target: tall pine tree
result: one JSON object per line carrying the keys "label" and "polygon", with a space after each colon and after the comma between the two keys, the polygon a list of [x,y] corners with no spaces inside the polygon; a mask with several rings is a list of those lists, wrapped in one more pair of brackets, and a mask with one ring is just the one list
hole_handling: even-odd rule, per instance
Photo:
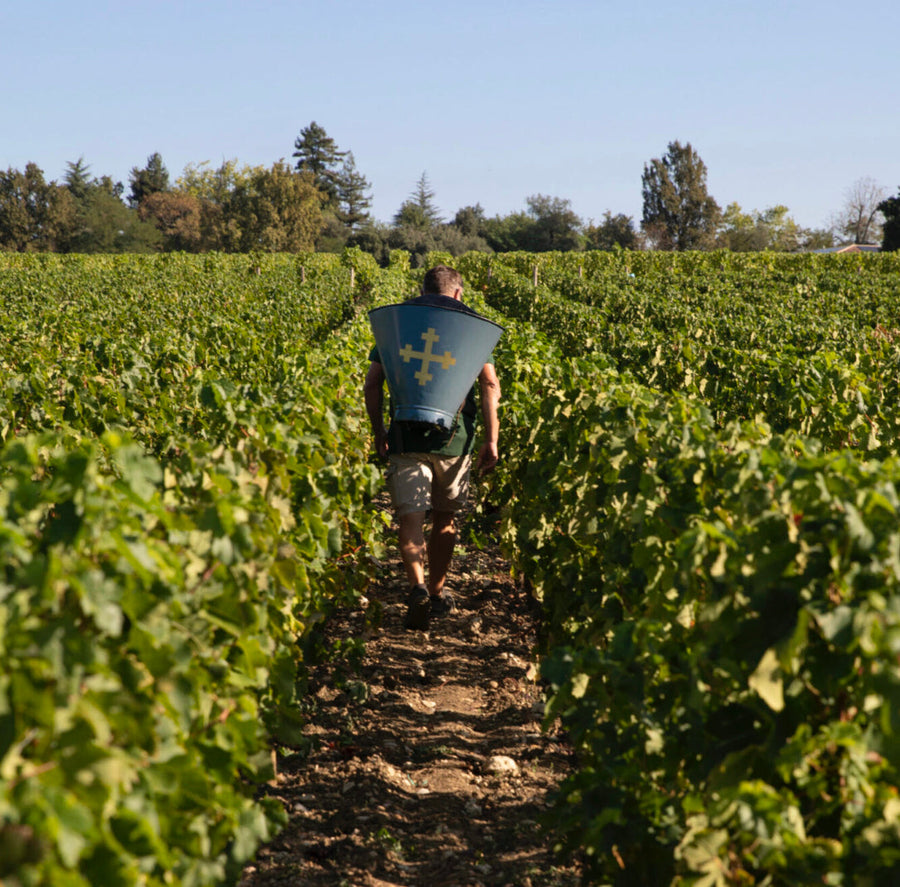
{"label": "tall pine tree", "polygon": [[132,168],[130,175],[131,192],[129,200],[132,206],[138,207],[145,198],[154,193],[165,192],[170,189],[169,174],[159,153],[155,152],[148,157],[147,164],[144,169]]}
{"label": "tall pine tree", "polygon": [[441,217],[439,211],[434,203],[434,193],[431,189],[426,172],[423,172],[412,194],[401,206],[394,217],[394,224],[399,227],[407,227],[425,230],[430,230],[441,222]]}
{"label": "tall pine tree", "polygon": [[370,188],[370,183],[357,169],[353,152],[348,151],[336,182],[338,198],[338,216],[340,220],[350,231],[354,231],[361,227],[371,220],[371,216],[368,210],[371,205],[371,195],[367,195],[366,191]]}
{"label": "tall pine tree", "polygon": [[66,163],[67,170],[64,176],[64,183],[74,198],[78,201],[84,200],[92,184],[90,176],[90,167],[85,161],[82,155],[77,161],[73,162],[70,161]]}
{"label": "tall pine tree", "polygon": [[327,206],[336,207],[339,201],[339,188],[338,184],[341,172],[340,165],[349,152],[339,150],[336,144],[323,128],[314,121],[303,129],[294,143],[295,150],[292,156],[298,159],[294,168],[300,172],[312,172],[314,185],[326,195]]}

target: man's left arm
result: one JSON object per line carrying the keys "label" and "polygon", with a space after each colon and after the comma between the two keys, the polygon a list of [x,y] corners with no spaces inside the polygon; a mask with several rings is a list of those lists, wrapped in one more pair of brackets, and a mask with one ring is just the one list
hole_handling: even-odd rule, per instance
{"label": "man's left arm", "polygon": [[483,368],[479,375],[481,411],[485,429],[485,438],[478,455],[477,466],[484,473],[494,468],[499,459],[498,446],[499,430],[498,407],[500,399],[500,387],[494,364],[488,363]]}

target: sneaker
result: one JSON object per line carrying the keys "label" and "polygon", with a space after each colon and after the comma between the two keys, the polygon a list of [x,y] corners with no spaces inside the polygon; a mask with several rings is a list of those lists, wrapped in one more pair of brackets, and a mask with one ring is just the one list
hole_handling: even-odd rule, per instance
{"label": "sneaker", "polygon": [[421,585],[413,587],[407,598],[407,610],[404,621],[404,627],[417,630],[425,630],[428,626],[430,607],[430,600],[426,587]]}
{"label": "sneaker", "polygon": [[456,612],[457,608],[453,597],[448,591],[443,591],[438,595],[430,597],[430,611],[431,615],[440,616],[451,614]]}

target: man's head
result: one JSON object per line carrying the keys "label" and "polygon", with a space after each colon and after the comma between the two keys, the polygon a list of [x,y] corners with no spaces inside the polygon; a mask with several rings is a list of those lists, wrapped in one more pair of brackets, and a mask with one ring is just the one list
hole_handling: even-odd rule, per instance
{"label": "man's head", "polygon": [[438,294],[457,299],[461,298],[463,286],[462,275],[456,270],[444,265],[438,265],[427,271],[423,279],[422,294]]}

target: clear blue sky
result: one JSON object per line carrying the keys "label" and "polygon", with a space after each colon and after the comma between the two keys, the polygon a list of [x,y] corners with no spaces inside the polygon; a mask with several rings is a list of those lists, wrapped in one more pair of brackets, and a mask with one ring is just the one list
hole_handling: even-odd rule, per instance
{"label": "clear blue sky", "polygon": [[290,156],[301,129],[316,120],[342,149],[353,150],[358,169],[370,180],[375,218],[388,222],[425,171],[442,214],[449,219],[462,206],[480,202],[489,216],[524,210],[527,197],[538,193],[566,199],[584,220],[599,220],[606,210],[640,219],[643,164],[664,154],[670,141],[690,142],[708,166],[708,190],[723,208],[735,200],[747,211],[785,203],[798,224],[820,228],[841,208],[847,190],[858,179],[869,176],[894,196],[900,188],[900,1],[880,0],[859,4],[803,0],[700,0],[693,2],[491,0],[447,2],[337,0],[333,2],[150,0],[3,0],[0,10],[0,76],[4,85],[0,121],[0,170],[36,162],[49,179],[63,179],[67,162],[83,157],[94,177],[107,174],[128,186],[129,172],[159,151],[173,181],[189,162],[269,164]]}

